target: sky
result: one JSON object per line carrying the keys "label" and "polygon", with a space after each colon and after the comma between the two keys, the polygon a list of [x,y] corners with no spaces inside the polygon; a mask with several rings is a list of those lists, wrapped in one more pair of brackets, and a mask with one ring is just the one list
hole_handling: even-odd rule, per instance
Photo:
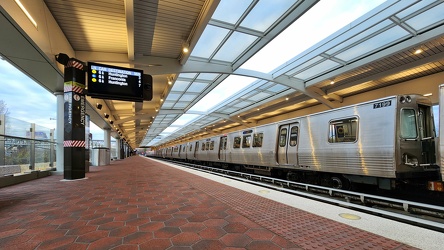
{"label": "sky", "polygon": [[[56,129],[56,96],[44,88],[10,64],[7,60],[0,59],[0,100],[3,100],[8,110],[8,115],[13,118],[38,125],[50,129]],[[90,126],[90,131],[93,135],[93,140],[103,140],[103,130],[96,126],[91,121]]]}

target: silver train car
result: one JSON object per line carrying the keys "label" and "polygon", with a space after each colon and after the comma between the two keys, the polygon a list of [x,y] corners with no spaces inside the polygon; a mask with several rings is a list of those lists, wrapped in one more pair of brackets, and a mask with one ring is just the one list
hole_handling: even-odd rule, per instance
{"label": "silver train car", "polygon": [[382,189],[395,189],[405,184],[416,184],[425,188],[428,181],[442,181],[437,160],[435,140],[436,140],[431,100],[419,95],[398,95],[309,115],[263,125],[173,146],[157,149],[155,155],[159,157],[177,159],[185,161],[198,162],[229,169],[241,170],[278,177],[285,177],[289,180],[323,185],[336,188],[349,189],[352,183],[360,183],[374,185]]}

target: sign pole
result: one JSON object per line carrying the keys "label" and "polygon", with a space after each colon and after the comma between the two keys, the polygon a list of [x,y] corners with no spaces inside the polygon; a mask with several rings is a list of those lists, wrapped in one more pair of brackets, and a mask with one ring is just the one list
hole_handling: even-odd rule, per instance
{"label": "sign pole", "polygon": [[84,63],[71,57],[65,66],[64,83],[64,178],[69,180],[85,178],[85,123],[86,101],[84,92],[85,86],[85,67]]}

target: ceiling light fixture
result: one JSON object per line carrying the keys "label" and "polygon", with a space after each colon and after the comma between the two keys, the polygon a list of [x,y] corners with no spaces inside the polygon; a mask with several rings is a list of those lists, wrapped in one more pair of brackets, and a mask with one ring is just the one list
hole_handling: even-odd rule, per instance
{"label": "ceiling light fixture", "polygon": [[188,43],[184,43],[182,50],[184,53],[188,53],[189,51],[189,44]]}
{"label": "ceiling light fixture", "polygon": [[415,54],[419,54],[423,52],[423,50],[419,48],[420,49],[416,49],[414,53]]}
{"label": "ceiling light fixture", "polygon": [[425,94],[422,96],[426,97],[431,96],[434,94],[430,93]]}
{"label": "ceiling light fixture", "polygon": [[31,15],[20,1],[21,0],[15,0],[15,1],[20,8],[31,22],[35,27],[36,29],[38,26],[36,22]]}

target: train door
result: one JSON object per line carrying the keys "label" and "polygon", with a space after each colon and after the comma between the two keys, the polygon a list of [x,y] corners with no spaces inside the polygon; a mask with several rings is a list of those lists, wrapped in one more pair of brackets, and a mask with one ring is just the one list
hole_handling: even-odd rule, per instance
{"label": "train door", "polygon": [[199,141],[197,141],[196,140],[194,149],[194,153],[193,156],[194,154],[194,159],[197,159],[197,154],[199,146]]}
{"label": "train door", "polygon": [[227,136],[221,136],[220,139],[218,155],[219,160],[225,162],[226,160],[226,154],[227,140]]}
{"label": "train door", "polygon": [[298,165],[297,149],[299,129],[299,123],[293,123],[291,124],[280,125],[279,127],[277,156],[278,164],[281,165]]}
{"label": "train door", "polygon": [[422,159],[421,163],[425,164],[432,163],[430,164],[436,163],[435,146],[435,132],[432,114],[431,107],[423,105],[418,105],[418,123],[420,135],[422,152]]}

